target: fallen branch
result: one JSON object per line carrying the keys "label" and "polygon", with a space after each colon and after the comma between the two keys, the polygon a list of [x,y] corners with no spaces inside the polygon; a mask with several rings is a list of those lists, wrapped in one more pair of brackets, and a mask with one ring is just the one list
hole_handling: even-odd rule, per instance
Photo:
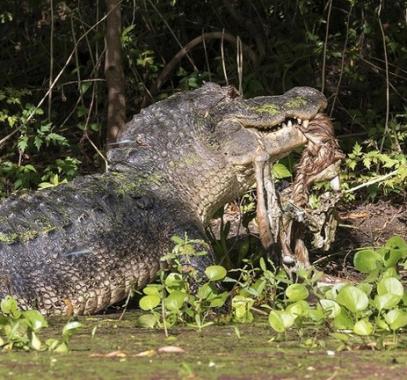
{"label": "fallen branch", "polygon": [[353,192],[360,189],[371,185],[376,183],[381,182],[398,174],[398,170],[395,170],[389,173],[375,178],[367,182],[354,187],[350,189],[345,190],[344,193],[348,193]]}
{"label": "fallen branch", "polygon": [[[186,44],[170,61],[164,68],[152,86],[149,92],[147,92],[143,99],[141,106],[143,108],[150,104],[154,95],[156,95],[159,90],[164,83],[168,81],[170,75],[179,63],[191,50],[205,41],[213,39],[220,39],[231,43],[237,45],[237,38],[230,33],[216,32],[211,32],[209,33],[205,33],[195,38]],[[256,62],[256,56],[254,52],[246,45],[242,44],[243,51],[246,52],[250,60],[254,63]]]}

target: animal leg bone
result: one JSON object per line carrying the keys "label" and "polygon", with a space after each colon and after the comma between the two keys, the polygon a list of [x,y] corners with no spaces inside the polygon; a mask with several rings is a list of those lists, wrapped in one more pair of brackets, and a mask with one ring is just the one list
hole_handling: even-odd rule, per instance
{"label": "animal leg bone", "polygon": [[259,231],[260,239],[264,248],[269,248],[274,242],[273,235],[270,229],[270,223],[269,223],[264,190],[264,168],[267,167],[266,163],[269,157],[267,153],[263,152],[258,152],[254,161],[254,166],[256,183],[257,199],[257,210],[256,208],[257,222],[259,227]]}

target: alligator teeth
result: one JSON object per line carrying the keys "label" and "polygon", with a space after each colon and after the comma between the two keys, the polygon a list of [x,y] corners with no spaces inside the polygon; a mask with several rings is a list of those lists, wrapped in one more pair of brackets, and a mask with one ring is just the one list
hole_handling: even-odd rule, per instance
{"label": "alligator teeth", "polygon": [[292,121],[290,120],[288,120],[287,125],[288,127],[292,127]]}
{"label": "alligator teeth", "polygon": [[283,128],[287,127],[286,123],[284,122],[280,125],[282,125],[282,129]]}
{"label": "alligator teeth", "polygon": [[297,118],[298,125],[299,124],[303,123],[301,122],[303,121],[299,118]]}
{"label": "alligator teeth", "polygon": [[304,120],[302,126],[303,124],[303,127],[307,128],[309,124],[309,120]]}

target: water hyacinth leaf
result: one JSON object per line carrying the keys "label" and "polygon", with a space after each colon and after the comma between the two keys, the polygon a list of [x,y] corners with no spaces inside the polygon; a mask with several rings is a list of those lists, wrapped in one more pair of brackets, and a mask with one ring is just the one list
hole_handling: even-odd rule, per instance
{"label": "water hyacinth leaf", "polygon": [[176,290],[180,290],[183,289],[185,284],[183,279],[181,275],[178,273],[171,273],[166,277],[165,281],[165,285],[168,291]]}
{"label": "water hyacinth leaf", "polygon": [[337,317],[340,313],[341,312],[341,308],[339,304],[336,302],[332,300],[326,299],[321,299],[320,302],[322,308],[325,312],[329,318],[333,318]]}
{"label": "water hyacinth leaf", "polygon": [[176,311],[182,308],[183,305],[187,298],[187,296],[185,293],[176,290],[169,294],[169,295],[165,300],[165,306],[168,310],[172,311]]}
{"label": "water hyacinth leaf", "polygon": [[399,275],[395,266],[391,266],[393,267],[388,267],[382,274],[382,278],[388,278],[393,277],[399,279]]}
{"label": "water hyacinth leaf", "polygon": [[385,246],[379,249],[378,252],[382,257],[382,258],[385,268],[389,268],[395,266],[400,260],[403,257],[400,251],[396,250],[393,250]]}
{"label": "water hyacinth leaf", "polygon": [[373,285],[369,283],[361,283],[357,285],[357,289],[358,288],[364,292],[367,296],[371,296],[370,295],[373,289]]}
{"label": "water hyacinth leaf", "polygon": [[27,310],[23,312],[23,315],[26,320],[29,324],[32,330],[36,332],[40,330],[41,328],[49,326],[45,318],[36,310]]}
{"label": "water hyacinth leaf", "polygon": [[393,309],[388,312],[385,316],[385,320],[393,331],[397,330],[398,329],[407,325],[407,313],[404,311],[397,309]]}
{"label": "water hyacinth leaf", "polygon": [[325,319],[325,315],[323,310],[321,306],[319,305],[318,304],[316,308],[310,308],[308,312],[308,315],[312,321],[317,322],[317,323]]}
{"label": "water hyacinth leaf", "polygon": [[393,277],[389,277],[389,278],[382,279],[377,285],[377,291],[379,295],[390,294],[396,295],[397,296],[402,297],[404,293],[404,289],[402,284],[401,283],[398,279]]}
{"label": "water hyacinth leaf", "polygon": [[209,280],[212,281],[217,281],[221,280],[226,277],[227,272],[225,268],[223,266],[215,265],[211,265],[213,266],[209,266],[205,269],[205,273]]}
{"label": "water hyacinth leaf", "polygon": [[222,307],[225,303],[228,296],[228,294],[227,292],[223,292],[215,297],[216,298],[211,299],[210,303],[210,307],[216,308],[218,307]]}
{"label": "water hyacinth leaf", "polygon": [[42,344],[40,340],[34,332],[32,332],[31,337],[31,343],[30,341],[31,347],[35,350],[40,351],[42,348]]}
{"label": "water hyacinth leaf", "polygon": [[341,309],[340,313],[335,317],[333,323],[334,323],[334,327],[339,330],[349,330],[353,329],[354,324],[352,320],[348,315],[345,310]]}
{"label": "water hyacinth leaf", "polygon": [[237,321],[241,323],[248,323],[252,322],[254,318],[250,310],[254,303],[254,300],[248,297],[245,297],[241,295],[238,295],[232,298],[232,304],[234,319]]}
{"label": "water hyacinth leaf", "polygon": [[287,288],[285,292],[286,295],[289,300],[293,302],[304,300],[309,296],[309,293],[305,285],[301,284],[292,284],[287,287]]}
{"label": "water hyacinth leaf", "polygon": [[147,295],[159,295],[162,291],[162,286],[159,284],[149,284],[143,289],[143,293]]}
{"label": "water hyacinth leaf", "polygon": [[350,337],[348,334],[342,333],[336,333],[338,332],[330,334],[330,336],[331,336],[337,340],[341,342],[346,343],[349,341]]}
{"label": "water hyacinth leaf", "polygon": [[309,311],[310,308],[308,303],[306,301],[302,300],[301,300],[289,305],[286,309],[287,312],[296,316],[299,316],[304,317],[308,315]]}
{"label": "water hyacinth leaf", "polygon": [[381,271],[378,269],[373,271],[368,274],[364,281],[370,283],[376,282],[379,278]]}
{"label": "water hyacinth leaf", "polygon": [[291,327],[294,323],[297,317],[296,315],[292,314],[287,311],[280,311],[280,317],[283,322],[285,328],[287,329]]}
{"label": "water hyacinth leaf", "polygon": [[49,351],[55,351],[55,350],[60,343],[58,339],[52,338],[50,338],[46,340],[45,343],[48,348]]}
{"label": "water hyacinth leaf", "polygon": [[72,336],[78,329],[82,327],[82,325],[80,322],[76,321],[72,321],[65,324],[65,326],[63,328],[62,335],[66,338],[68,338]]}
{"label": "water hyacinth leaf", "polygon": [[138,322],[137,320],[139,326],[145,328],[154,328],[156,325],[158,321],[156,316],[152,314],[143,314],[138,318]]}
{"label": "water hyacinth leaf", "polygon": [[375,306],[379,311],[385,309],[391,309],[396,306],[397,306],[401,299],[401,297],[393,294],[387,293],[388,294],[378,295],[374,298],[374,304]]}
{"label": "water hyacinth leaf", "polygon": [[269,317],[269,323],[272,328],[277,332],[281,333],[292,326],[295,322],[296,316],[285,311],[282,311],[274,310],[270,312]]}
{"label": "water hyacinth leaf", "polygon": [[362,273],[369,273],[379,268],[382,261],[382,256],[373,250],[371,249],[365,249],[357,252],[354,257],[354,265],[356,269]]}
{"label": "water hyacinth leaf", "polygon": [[345,306],[349,310],[354,313],[362,311],[366,309],[369,301],[367,295],[361,290],[354,286],[346,286],[339,291],[336,301],[341,305]]}
{"label": "water hyacinth leaf", "polygon": [[1,312],[7,315],[9,315],[16,319],[18,319],[21,315],[21,311],[19,307],[18,306],[17,302],[14,298],[10,296],[7,296],[1,300],[0,306]]}
{"label": "water hyacinth leaf", "polygon": [[209,283],[207,283],[199,287],[197,294],[197,297],[201,299],[207,299],[213,292],[213,291]]}
{"label": "water hyacinth leaf", "polygon": [[68,345],[64,342],[60,343],[53,351],[59,353],[67,353],[69,350]]}
{"label": "water hyacinth leaf", "polygon": [[371,335],[373,331],[373,325],[367,319],[363,319],[356,322],[353,328],[354,333],[358,335],[365,336]]}
{"label": "water hyacinth leaf", "polygon": [[407,242],[401,237],[396,235],[392,237],[386,242],[385,246],[392,250],[392,251],[396,251],[400,253],[402,258],[403,257],[407,257]]}
{"label": "water hyacinth leaf", "polygon": [[390,329],[388,325],[385,321],[386,320],[384,320],[380,318],[376,319],[376,324],[377,328],[385,331],[389,331]]}
{"label": "water hyacinth leaf", "polygon": [[403,295],[402,300],[403,305],[406,306],[407,306],[407,294],[406,291]]}
{"label": "water hyacinth leaf", "polygon": [[147,295],[142,297],[139,302],[139,305],[142,310],[148,311],[153,309],[159,305],[161,300],[161,298],[157,295],[152,295],[154,294],[150,295]]}

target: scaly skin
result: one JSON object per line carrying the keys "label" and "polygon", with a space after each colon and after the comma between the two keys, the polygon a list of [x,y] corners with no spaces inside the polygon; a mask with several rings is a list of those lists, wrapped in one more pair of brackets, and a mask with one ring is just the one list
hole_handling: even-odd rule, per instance
{"label": "scaly skin", "polygon": [[[297,88],[279,97],[264,97],[246,100],[240,99],[233,88],[208,83],[200,89],[176,95],[143,110],[130,121],[109,152],[110,171],[106,174],[80,177],[69,183],[54,188],[7,199],[0,206],[0,297],[10,294],[17,298],[22,308],[35,308],[48,315],[95,313],[125,298],[132,288],[140,288],[153,279],[160,266],[160,258],[172,248],[170,237],[175,234],[183,236],[185,232],[193,239],[204,237],[204,226],[218,208],[245,191],[254,183],[253,163],[261,151],[276,159],[305,144],[308,138],[294,125],[276,129],[286,116],[311,119],[327,104],[324,96],[316,90],[308,88]],[[195,259],[191,264],[200,272],[212,260],[210,255]]]}

